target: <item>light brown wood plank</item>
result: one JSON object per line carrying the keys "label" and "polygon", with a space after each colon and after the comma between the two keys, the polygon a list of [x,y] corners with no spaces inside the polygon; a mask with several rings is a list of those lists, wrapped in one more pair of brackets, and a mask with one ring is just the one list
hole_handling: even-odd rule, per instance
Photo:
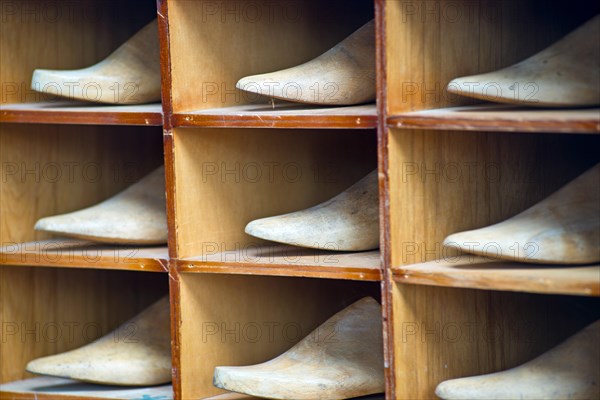
{"label": "light brown wood plank", "polygon": [[61,102],[19,103],[0,106],[0,122],[25,123],[37,123],[70,124],[115,125],[162,126],[163,118],[161,104],[106,106],[97,105],[89,103],[59,101]]}
{"label": "light brown wood plank", "polygon": [[463,256],[392,268],[394,279],[399,283],[428,285],[525,292],[593,296],[600,296],[600,265],[578,266],[568,266],[525,264],[491,259],[477,256],[463,255]]}
{"label": "light brown wood plank", "polygon": [[380,256],[379,251],[357,252],[352,253],[325,251],[273,244],[274,245],[250,245],[234,251],[211,253],[197,257],[192,257],[176,261],[175,264],[180,272],[203,272],[260,275],[291,276],[377,281],[381,280]]}
{"label": "light brown wood plank", "polygon": [[195,111],[173,115],[173,126],[224,127],[260,127],[283,128],[293,128],[354,129],[374,129],[377,125],[377,116],[375,104],[343,107],[313,107],[294,103],[276,102],[274,106],[270,104],[253,104]]}
{"label": "light brown wood plank", "polygon": [[101,245],[94,242],[62,238],[22,243],[3,244],[0,248],[0,264],[9,265],[84,268],[131,270],[154,272],[168,272],[168,250],[166,246],[160,247],[138,247]]}
{"label": "light brown wood plank", "polygon": [[388,117],[387,122],[388,126],[394,128],[475,131],[516,132],[580,133],[596,134],[600,133],[600,109],[540,109],[502,105],[482,104],[482,105],[426,110],[398,114]]}
{"label": "light brown wood plank", "polygon": [[[210,397],[204,400],[234,400],[255,399],[259,399],[260,397],[251,396],[232,392],[227,393]],[[353,398],[355,400],[385,400],[385,394],[378,394],[374,395],[364,396]]]}
{"label": "light brown wood plank", "polygon": [[139,399],[145,396],[149,398],[159,398],[162,400],[168,400],[173,399],[172,389],[171,385],[166,385],[143,388],[135,388],[101,385],[97,385],[66,379],[51,377],[38,377],[29,379],[2,384],[0,386],[0,399],[36,399],[45,400],[65,398],[72,399]]}

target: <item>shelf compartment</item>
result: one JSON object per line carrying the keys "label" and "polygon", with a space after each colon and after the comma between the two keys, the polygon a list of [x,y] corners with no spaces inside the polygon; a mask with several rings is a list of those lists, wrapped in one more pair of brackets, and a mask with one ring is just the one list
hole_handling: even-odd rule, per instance
{"label": "shelf compartment", "polygon": [[98,385],[66,379],[51,377],[38,377],[34,378],[0,384],[0,400],[35,399],[43,400],[68,398],[85,399],[153,399],[168,400],[173,399],[173,391],[171,385],[165,385],[150,387],[127,387]]}
{"label": "shelf compartment", "polygon": [[[4,384],[34,377],[25,371],[26,364],[35,359],[72,350],[92,342],[108,334],[168,293],[168,283],[165,274],[141,273],[134,271],[119,271],[102,269],[58,268],[43,268],[2,265],[0,269],[0,302],[2,302],[4,327],[2,349],[0,360],[0,392],[8,391]],[[36,397],[29,394],[28,399]]]}
{"label": "shelf compartment", "polygon": [[[244,92],[236,88],[236,82],[243,77],[285,69],[302,64],[320,55],[341,41],[372,18],[374,9],[373,0],[349,2],[341,0],[322,2],[311,0],[301,0],[288,4],[274,4],[259,2],[249,7],[243,2],[207,4],[195,1],[168,1],[167,16],[170,23],[169,40],[169,53],[172,88],[172,108],[175,113],[186,113],[193,110],[242,105],[257,101],[256,94]],[[326,88],[313,87],[314,91]]]}
{"label": "shelf compartment", "polygon": [[220,252],[177,260],[175,265],[179,272],[227,273],[232,274],[282,276],[290,276],[375,281],[381,280],[380,256],[379,251],[355,252],[338,252],[309,249],[284,245],[266,245],[264,246],[247,246],[242,249]]}
{"label": "shelf compartment", "polygon": [[528,264],[494,259],[470,255],[462,255],[457,257],[392,268],[394,280],[400,283],[493,290],[553,294],[559,294],[589,296],[600,296],[600,265],[589,265],[583,266]]}
{"label": "shelf compartment", "polygon": [[58,238],[54,239],[10,244],[5,243],[0,249],[0,265],[81,268],[126,270],[156,272],[168,272],[168,252],[167,247],[139,247],[106,245],[82,240]]}
{"label": "shelf compartment", "polygon": [[175,323],[178,328],[174,340],[178,343],[179,357],[173,361],[173,368],[181,373],[174,374],[174,387],[180,399],[196,399],[225,394],[225,390],[213,386],[214,367],[218,366],[251,365],[267,361],[281,354],[312,332],[334,314],[363,297],[370,296],[380,300],[380,282],[362,282],[346,280],[239,275],[183,273],[172,271],[171,294],[178,293],[179,302],[175,306]]}
{"label": "shelf compartment", "polygon": [[499,372],[523,364],[555,346],[587,325],[597,320],[599,316],[599,299],[594,297],[539,294],[405,284],[392,281],[392,312],[389,333],[394,351],[393,365],[396,381],[406,383],[396,386],[392,399],[433,399],[436,385],[448,379]]}
{"label": "shelf compartment", "polygon": [[163,120],[162,107],[160,103],[137,105],[104,105],[80,102],[66,101],[48,102],[7,104],[0,106],[0,122],[11,123],[37,123],[62,124],[109,125],[127,125],[162,126]]}
{"label": "shelf compartment", "polygon": [[328,200],[345,190],[373,170],[376,166],[376,136],[357,130],[300,130],[260,128],[253,129],[233,128],[175,128],[173,132],[175,189],[175,217],[177,244],[176,253],[173,258],[182,260],[207,254],[205,247],[217,247],[214,252],[267,244],[248,235],[244,231],[246,225],[252,220],[306,209]]}
{"label": "shelf compartment", "polygon": [[539,109],[509,105],[487,104],[480,105],[424,110],[399,114],[388,117],[387,123],[390,128],[475,131],[519,132],[600,134],[600,109]]}
{"label": "shelf compartment", "polygon": [[313,128],[334,129],[338,128],[355,129],[373,129],[377,127],[377,112],[375,104],[371,104],[343,107],[321,107],[280,101],[276,100],[275,104],[250,104],[204,110],[200,110],[184,113],[174,113],[172,121],[173,125],[183,127],[187,126],[206,127],[244,127],[248,128],[259,127],[284,128]]}

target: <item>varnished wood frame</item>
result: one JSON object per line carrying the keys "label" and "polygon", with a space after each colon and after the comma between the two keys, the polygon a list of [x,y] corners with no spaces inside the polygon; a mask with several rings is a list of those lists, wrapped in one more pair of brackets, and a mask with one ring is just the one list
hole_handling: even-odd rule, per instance
{"label": "varnished wood frame", "polygon": [[[386,55],[383,44],[385,40],[385,11],[387,0],[375,0],[377,27],[378,98],[378,114],[377,121],[379,133],[378,138],[380,182],[380,206],[382,218],[381,247],[382,264],[387,267],[392,266],[391,259],[391,246],[389,222],[390,217],[388,208],[390,191],[388,155],[388,142],[387,123],[393,124],[397,115],[388,115],[387,110],[386,73]],[[161,43],[161,59],[163,71],[163,113],[165,117],[163,122],[164,134],[165,160],[167,167],[167,196],[169,204],[169,224],[171,257],[177,257],[173,254],[174,248],[175,208],[173,202],[176,195],[175,190],[175,179],[172,167],[174,154],[172,130],[172,109],[170,67],[168,53],[168,47],[164,44],[169,42],[168,7],[166,0],[157,0],[160,39]],[[383,298],[384,308],[385,341],[387,346],[386,357],[387,390],[388,398],[392,398],[395,391],[394,383],[393,324],[394,319],[391,302],[391,292],[396,284],[392,282],[392,276],[388,268],[383,270],[382,293],[390,295]],[[178,302],[179,296],[176,271],[171,271],[170,278],[173,315],[173,321],[180,320],[178,314],[179,306]],[[84,116],[81,123],[115,123],[119,124],[132,123],[133,120],[114,120],[103,119],[98,115]],[[175,392],[181,394],[181,389],[177,390],[177,383],[180,378],[181,371],[174,369],[174,376]],[[62,119],[57,117],[54,121],[44,120],[46,122],[72,123],[72,120]],[[179,345],[174,335],[174,354]],[[588,131],[593,130],[593,126],[587,124],[584,129]],[[29,116],[18,116],[19,121],[23,122]],[[565,126],[565,131],[569,132],[572,128]],[[466,126],[470,121],[460,122]],[[176,323],[171,328],[176,331]],[[410,115],[401,118],[414,118]],[[476,127],[476,129],[483,129],[486,127]],[[438,129],[437,122],[429,122],[435,124]]]}

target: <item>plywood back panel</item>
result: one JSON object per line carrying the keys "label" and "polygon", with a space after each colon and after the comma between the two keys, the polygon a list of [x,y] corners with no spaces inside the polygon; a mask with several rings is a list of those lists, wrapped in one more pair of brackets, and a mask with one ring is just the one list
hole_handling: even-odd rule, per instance
{"label": "plywood back panel", "polygon": [[79,1],[61,0],[57,1],[29,0],[21,1],[1,0],[0,5],[0,58],[2,62],[0,73],[0,104],[12,103],[36,102],[52,99],[48,94],[56,90],[48,86],[41,94],[30,90],[33,70],[37,68],[50,69],[73,69],[86,67],[96,63],[103,59],[147,23],[156,16],[156,6],[151,2],[115,1],[101,1],[85,0]]}
{"label": "plywood back panel", "polygon": [[177,257],[181,258],[215,252],[239,249],[252,243],[256,245],[262,242],[243,233],[245,225],[254,219],[295,211],[315,205],[339,193],[376,168],[376,145],[374,131],[317,131],[262,129],[197,129],[179,128],[174,131],[175,157]]}
{"label": "plywood back panel", "polygon": [[[275,2],[249,2],[241,0],[217,1],[187,1],[177,0],[168,2],[168,17],[170,21],[170,43],[173,92],[173,110],[176,112],[243,104],[258,100],[256,95],[245,94],[235,88],[236,81],[245,76],[274,71],[303,63],[321,54],[353,32],[373,17],[373,1],[365,0],[348,2],[343,0],[325,1],[304,0]],[[342,18],[339,11],[342,7],[344,11]]]}
{"label": "plywood back panel", "polygon": [[385,20],[386,28],[385,41],[387,92],[387,110],[389,114],[416,110],[470,104],[472,100],[447,93],[445,89],[449,81],[456,77],[491,71],[510,65],[534,54],[552,43],[595,15],[600,7],[593,2],[575,1],[566,7],[563,1],[532,0],[528,1],[463,0],[457,1],[444,0],[438,1],[417,0],[413,1],[385,1]]}
{"label": "plywood back panel", "polygon": [[250,365],[266,361],[284,352],[334,314],[353,302],[367,295],[378,297],[378,284],[331,280],[206,274],[184,274],[179,275],[181,292],[180,353],[181,399],[202,398],[224,392],[212,385],[214,367],[221,365]]}
{"label": "plywood back panel", "polygon": [[0,384],[33,376],[24,370],[27,363],[33,359],[70,350],[92,341],[108,333],[114,328],[142,310],[167,292],[167,285],[164,274],[47,268],[0,266],[0,319],[2,326],[0,337]]}

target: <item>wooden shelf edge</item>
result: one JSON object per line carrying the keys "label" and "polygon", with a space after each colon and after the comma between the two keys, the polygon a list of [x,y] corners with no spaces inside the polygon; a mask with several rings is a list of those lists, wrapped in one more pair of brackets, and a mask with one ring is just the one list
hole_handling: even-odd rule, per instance
{"label": "wooden shelf edge", "polygon": [[600,265],[571,266],[543,265],[527,264],[497,260],[492,260],[475,256],[464,256],[454,262],[440,260],[392,268],[393,279],[398,283],[449,287],[548,294],[587,296],[600,297]]}
{"label": "wooden shelf edge", "polygon": [[[203,400],[236,400],[257,399],[261,399],[260,397],[256,397],[249,395],[242,394],[233,392],[229,392],[218,395],[206,398]],[[385,396],[382,392],[382,394],[376,394],[357,397],[348,400],[385,400]]]}
{"label": "wooden shelf edge", "polygon": [[521,108],[504,105],[483,105],[425,110],[405,113],[389,116],[386,121],[387,128],[475,131],[504,132],[543,133],[600,134],[600,109],[570,110],[541,110]]}
{"label": "wooden shelf edge", "polygon": [[53,240],[8,244],[4,243],[0,250],[0,265],[30,267],[47,267],[122,270],[148,272],[168,272],[168,252],[167,247],[143,247],[109,246],[68,239],[51,239]]}
{"label": "wooden shelf edge", "polygon": [[259,399],[258,397],[232,392],[227,392],[229,393],[225,393],[205,398],[204,400],[236,400],[255,399]]}
{"label": "wooden shelf edge", "polygon": [[265,265],[239,264],[220,265],[213,263],[208,263],[192,262],[184,260],[177,260],[175,263],[178,273],[205,273],[228,274],[271,276],[302,277],[315,278],[352,280],[365,281],[381,281],[382,273],[381,271],[366,269],[315,266],[279,265],[263,266]]}
{"label": "wooden shelf edge", "polygon": [[296,116],[284,119],[276,118],[268,118],[257,116],[249,116],[242,118],[238,118],[230,116],[181,114],[174,114],[172,118],[173,127],[197,127],[220,128],[274,128],[297,129],[375,129],[377,126],[377,116],[346,116],[319,118],[307,116]]}
{"label": "wooden shelf edge", "polygon": [[31,104],[29,109],[27,104],[9,105],[0,106],[0,123],[21,123],[54,124],[93,125],[124,125],[147,126],[163,126],[163,116],[162,111],[147,110],[158,105],[138,106],[139,111],[135,111],[129,106],[105,106],[104,108],[100,106],[92,105],[88,108],[84,107],[77,109],[70,107],[66,107],[62,108],[58,106],[45,109],[41,109],[39,105]]}
{"label": "wooden shelf edge", "polygon": [[[106,397],[96,397],[75,395],[63,392],[50,393],[28,392],[16,392],[6,391],[0,390],[0,400],[33,400],[31,399],[40,400],[59,400],[67,398],[71,400],[106,400]],[[113,397],[116,399],[122,399],[119,397]]]}
{"label": "wooden shelf edge", "polygon": [[272,109],[268,106],[252,104],[214,109],[185,112],[175,112],[172,116],[172,123],[174,127],[250,128],[321,129],[376,129],[378,121],[378,115],[374,104],[343,107],[318,107],[285,102]]}
{"label": "wooden shelf edge", "polygon": [[37,377],[28,379],[0,384],[0,400],[28,400],[32,399],[45,400],[71,399],[74,400],[83,399],[87,400],[126,399],[130,400],[143,398],[167,400],[173,398],[171,385],[165,385],[150,387],[120,387],[96,385],[67,379],[52,377]]}
{"label": "wooden shelf edge", "polygon": [[180,273],[212,273],[275,276],[304,277],[368,281],[381,281],[382,275],[379,251],[357,252],[328,252],[320,250],[308,249],[277,244],[254,247],[238,251],[217,253],[201,257],[194,257],[172,260],[174,266]]}

